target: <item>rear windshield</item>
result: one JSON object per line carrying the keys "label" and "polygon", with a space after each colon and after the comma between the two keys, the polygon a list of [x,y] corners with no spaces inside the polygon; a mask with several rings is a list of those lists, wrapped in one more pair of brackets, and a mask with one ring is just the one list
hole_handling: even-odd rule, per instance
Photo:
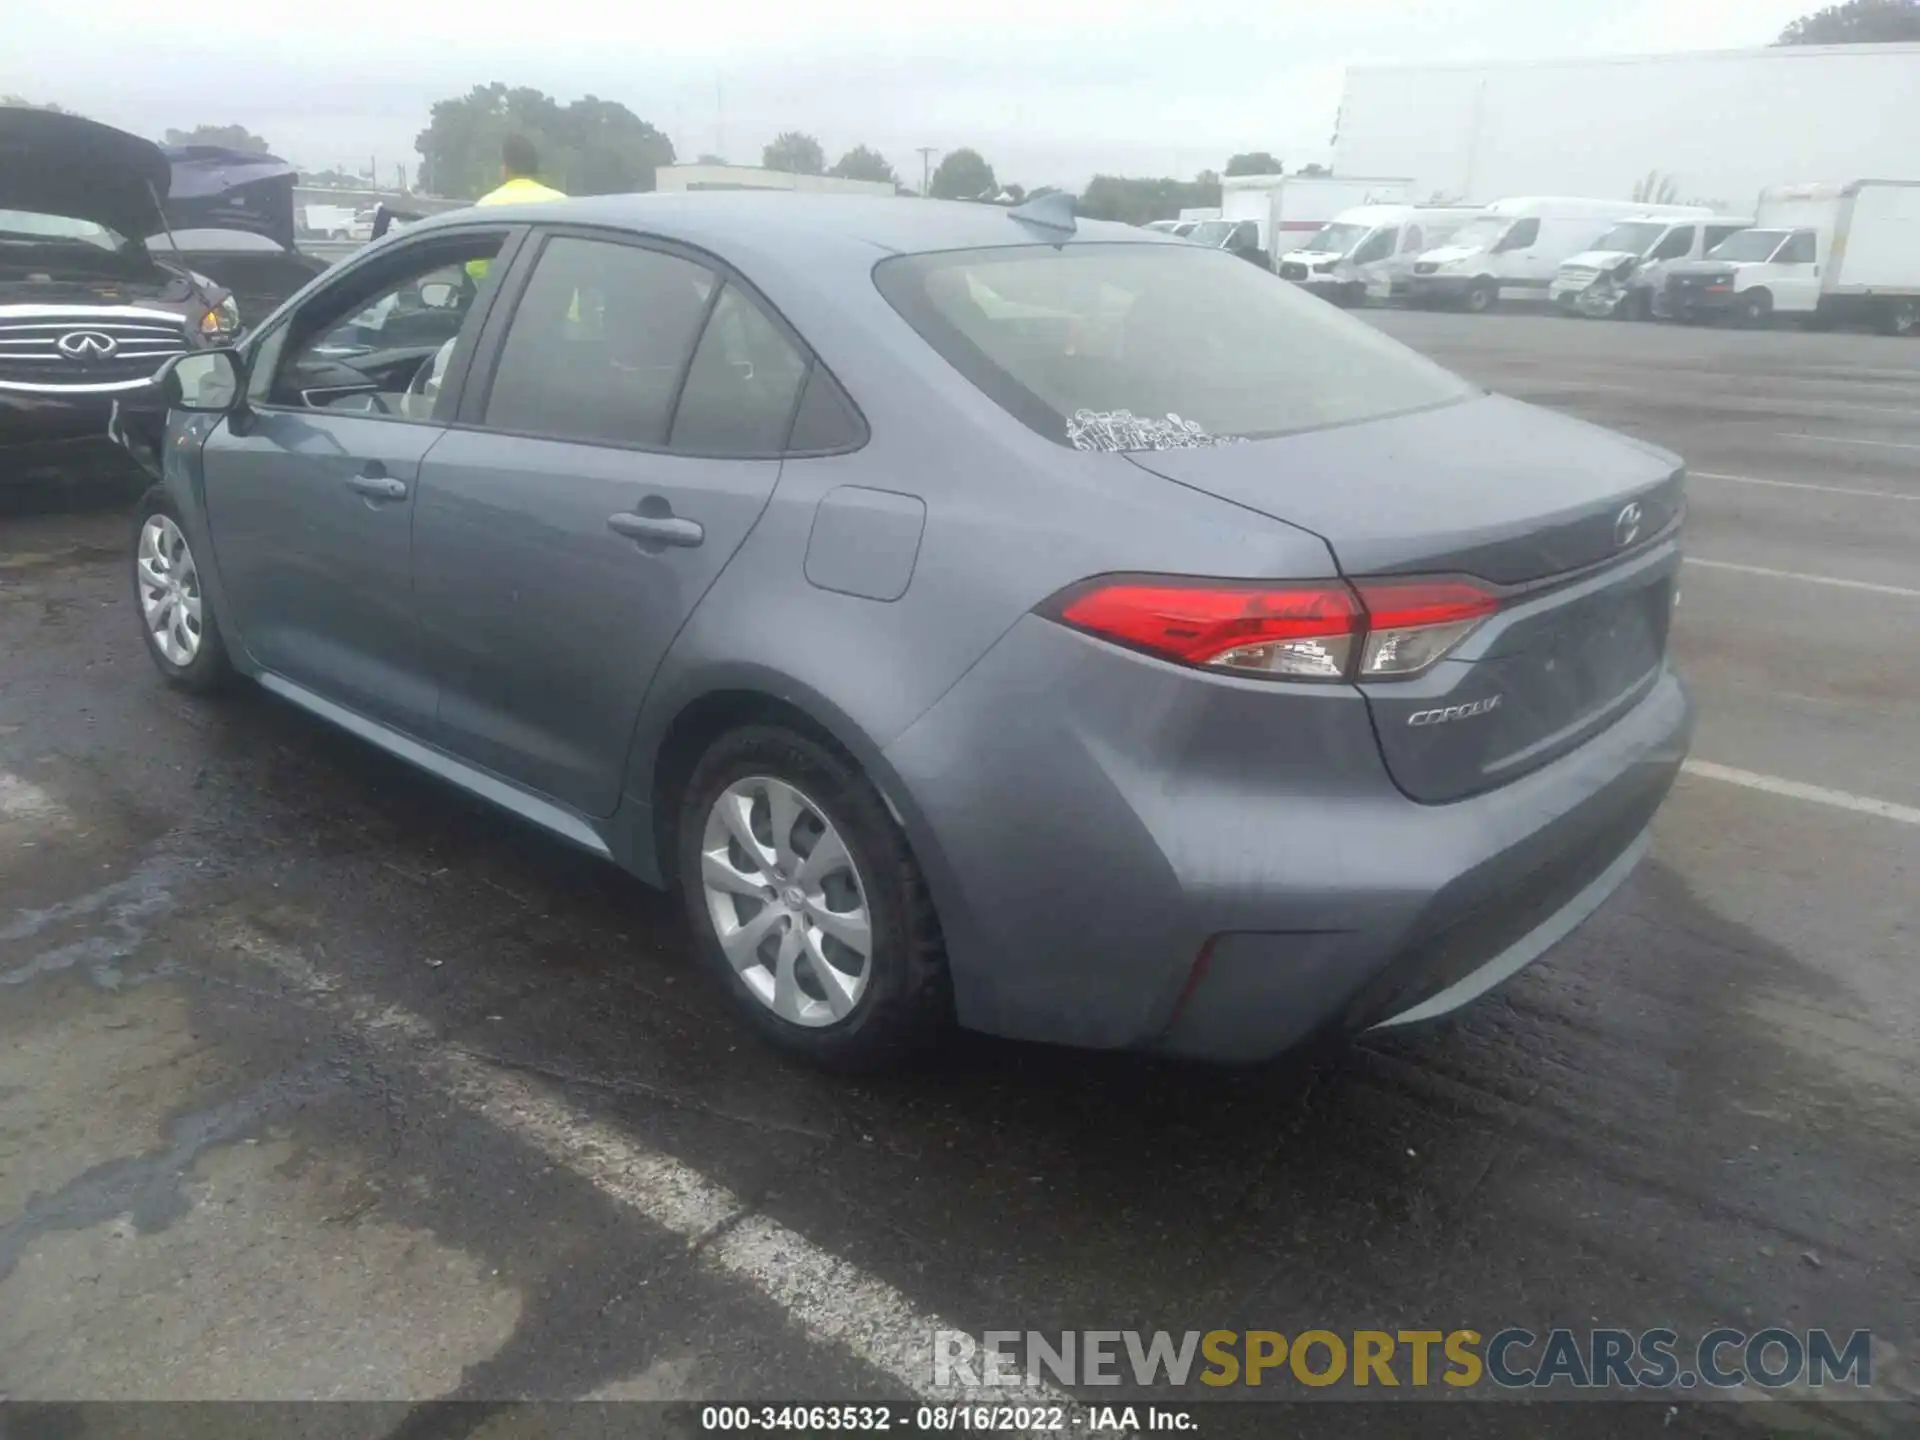
{"label": "rear windshield", "polygon": [[1061,445],[1089,450],[1151,450],[1252,439],[1383,417],[1459,400],[1476,392],[1465,382],[1355,318],[1227,252],[1157,244],[1080,244],[976,250],[902,257],[882,262],[874,273],[882,294],[942,357],[1022,422]]}

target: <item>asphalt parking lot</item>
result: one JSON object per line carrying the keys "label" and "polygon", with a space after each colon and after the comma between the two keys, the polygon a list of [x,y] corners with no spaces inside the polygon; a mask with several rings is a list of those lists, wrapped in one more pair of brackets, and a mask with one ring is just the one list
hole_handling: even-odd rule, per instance
{"label": "asphalt parking lot", "polygon": [[[1674,646],[1701,706],[1694,761],[1657,821],[1655,854],[1611,905],[1505,990],[1438,1029],[1248,1071],[967,1040],[925,1073],[852,1084],[785,1065],[735,1026],[694,964],[675,904],[255,692],[203,703],[166,691],[142,652],[127,594],[125,518],[111,504],[42,504],[0,517],[0,1392],[15,1399],[791,1399],[926,1396],[930,1329],[1317,1329],[1869,1327],[1881,1395],[1920,1395],[1920,564],[1920,344],[1861,335],[1733,332],[1505,316],[1390,313],[1376,323],[1484,384],[1678,449],[1693,469],[1689,554]],[[1451,1404],[1446,1422],[1466,1434],[1912,1433],[1913,1410],[1744,1395],[1719,1406]],[[1339,1435],[1442,1434],[1435,1412],[1328,1402],[1313,1421]],[[1305,1433],[1218,1401],[1201,1433]],[[483,1407],[458,1413],[461,1434],[504,1423]]]}

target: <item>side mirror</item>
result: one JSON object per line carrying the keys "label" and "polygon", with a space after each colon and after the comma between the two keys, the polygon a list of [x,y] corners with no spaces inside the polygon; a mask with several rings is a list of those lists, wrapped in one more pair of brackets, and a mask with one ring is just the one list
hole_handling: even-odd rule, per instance
{"label": "side mirror", "polygon": [[452,283],[445,281],[432,281],[419,287],[418,294],[422,305],[429,309],[442,310],[457,308],[460,296],[460,288]]}
{"label": "side mirror", "polygon": [[242,397],[244,376],[237,353],[230,349],[195,352],[175,357],[163,366],[157,378],[169,408],[195,412],[228,413],[235,409]]}

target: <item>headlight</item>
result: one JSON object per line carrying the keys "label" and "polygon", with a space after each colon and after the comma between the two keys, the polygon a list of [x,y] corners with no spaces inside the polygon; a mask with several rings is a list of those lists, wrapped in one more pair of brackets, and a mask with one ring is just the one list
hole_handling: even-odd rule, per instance
{"label": "headlight", "polygon": [[230,295],[215,307],[204,312],[199,323],[199,331],[203,338],[224,338],[237,332],[240,327],[240,316],[236,301]]}

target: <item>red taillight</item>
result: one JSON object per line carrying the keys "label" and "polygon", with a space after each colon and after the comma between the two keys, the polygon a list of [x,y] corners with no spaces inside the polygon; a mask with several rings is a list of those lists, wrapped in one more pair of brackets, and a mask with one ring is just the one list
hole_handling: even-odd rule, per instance
{"label": "red taillight", "polygon": [[1116,577],[1075,586],[1043,609],[1059,620],[1094,635],[1184,663],[1283,678],[1325,681],[1406,678],[1427,668],[1464,639],[1501,602],[1495,593],[1464,580],[1327,581],[1283,584],[1199,580],[1180,577]]}
{"label": "red taillight", "polygon": [[1486,617],[1499,608],[1499,596],[1469,581],[1450,580],[1363,580],[1356,585],[1366,614],[1367,635],[1360,658],[1359,679],[1405,678],[1424,671],[1460,643]]}
{"label": "red taillight", "polygon": [[1297,587],[1153,577],[1091,583],[1072,593],[1056,613],[1068,624],[1112,640],[1187,663],[1327,680],[1341,679],[1361,617],[1356,598],[1345,584],[1336,580]]}

